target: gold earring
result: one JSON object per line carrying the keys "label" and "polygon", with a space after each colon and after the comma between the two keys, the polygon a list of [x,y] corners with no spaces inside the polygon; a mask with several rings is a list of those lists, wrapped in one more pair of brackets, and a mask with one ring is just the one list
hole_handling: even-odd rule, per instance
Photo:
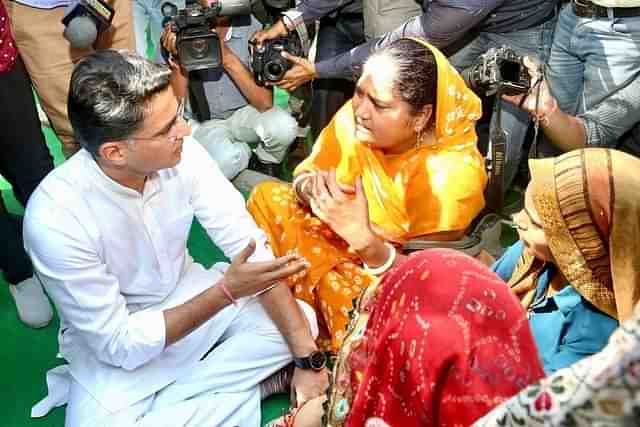
{"label": "gold earring", "polygon": [[422,143],[423,135],[423,131],[422,129],[416,132],[416,142],[415,147],[419,147]]}

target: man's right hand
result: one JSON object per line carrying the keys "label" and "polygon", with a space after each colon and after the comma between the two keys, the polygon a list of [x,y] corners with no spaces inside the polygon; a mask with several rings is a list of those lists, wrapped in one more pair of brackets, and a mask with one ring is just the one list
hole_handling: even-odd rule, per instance
{"label": "man's right hand", "polygon": [[176,42],[176,35],[171,29],[171,27],[168,23],[164,28],[161,34],[160,41],[162,47],[172,55],[177,55]]}
{"label": "man's right hand", "polygon": [[275,283],[287,277],[302,272],[310,266],[307,260],[298,255],[289,255],[277,258],[275,260],[258,262],[248,262],[249,257],[252,255],[256,248],[255,240],[252,239],[245,249],[234,258],[230,266],[224,274],[224,283],[235,299],[252,295],[264,290]]}
{"label": "man's right hand", "polygon": [[282,20],[278,20],[274,25],[272,25],[269,29],[257,31],[251,38],[252,42],[256,44],[257,46],[261,46],[266,40],[272,40],[282,36],[286,36],[288,33],[287,29]]}

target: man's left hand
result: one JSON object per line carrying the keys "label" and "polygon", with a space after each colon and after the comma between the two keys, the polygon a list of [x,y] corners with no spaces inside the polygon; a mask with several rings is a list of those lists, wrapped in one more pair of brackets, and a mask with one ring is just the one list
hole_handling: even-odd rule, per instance
{"label": "man's left hand", "polygon": [[292,68],[287,71],[281,80],[271,84],[291,92],[293,91],[307,82],[312,80],[318,77],[316,73],[315,66],[314,64],[305,58],[294,56],[286,52],[282,52],[282,56],[293,64]]}
{"label": "man's left hand", "polygon": [[326,368],[320,371],[316,371],[309,369],[303,369],[295,368],[292,380],[291,389],[291,401],[295,407],[299,407],[309,400],[313,399],[325,393],[329,384],[329,372]]}

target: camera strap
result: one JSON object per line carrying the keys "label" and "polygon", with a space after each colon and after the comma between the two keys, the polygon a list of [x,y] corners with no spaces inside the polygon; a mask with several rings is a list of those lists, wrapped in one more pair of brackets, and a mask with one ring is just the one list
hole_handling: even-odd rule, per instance
{"label": "camera strap", "polygon": [[299,37],[304,54],[305,58],[309,53],[311,43],[305,22],[300,17],[301,13],[294,9],[286,11],[282,13],[283,17],[295,24],[295,30]]}
{"label": "camera strap", "polygon": [[501,124],[502,104],[501,100],[502,90],[498,89],[494,103],[493,113],[496,118],[495,125],[490,131],[490,147],[491,157],[488,162],[487,169],[489,172],[489,179],[486,192],[487,206],[489,210],[497,213],[501,212],[503,205],[503,176],[505,159],[506,141],[506,135]]}
{"label": "camera strap", "polygon": [[[538,80],[534,85],[536,92],[535,107],[536,117],[539,110],[540,104],[542,85],[546,78],[546,68],[544,64],[542,64],[540,70],[541,75]],[[538,147],[540,121],[537,117],[534,120],[534,132],[533,139],[529,153],[529,158],[539,158]]]}

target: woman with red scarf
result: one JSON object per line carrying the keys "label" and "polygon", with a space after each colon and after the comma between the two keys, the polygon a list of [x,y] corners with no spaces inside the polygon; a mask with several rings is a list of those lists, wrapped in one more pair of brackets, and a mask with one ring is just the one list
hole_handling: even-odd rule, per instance
{"label": "woman with red scarf", "polygon": [[388,426],[397,427],[426,426],[468,426],[494,407],[544,375],[523,308],[504,282],[479,262],[459,252],[442,249],[434,249],[417,253],[386,274],[379,284],[369,287],[361,299],[333,370],[332,385],[327,398],[312,400],[275,425],[313,426],[317,425],[359,427]]}

